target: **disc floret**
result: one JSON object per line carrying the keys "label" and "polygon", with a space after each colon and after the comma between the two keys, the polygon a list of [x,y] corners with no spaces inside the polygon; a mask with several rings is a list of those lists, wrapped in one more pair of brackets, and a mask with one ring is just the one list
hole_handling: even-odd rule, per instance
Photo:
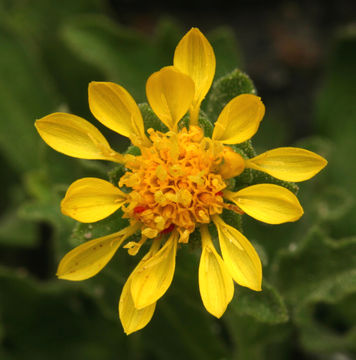
{"label": "disc floret", "polygon": [[173,132],[161,133],[152,129],[148,131],[152,143],[151,147],[140,146],[141,154],[132,161],[127,162],[126,167],[130,170],[119,180],[119,187],[125,186],[131,190],[128,196],[128,205],[122,208],[126,217],[140,221],[143,225],[142,233],[150,238],[154,238],[161,232],[173,227],[180,231],[180,242],[187,242],[190,234],[198,224],[208,224],[212,215],[221,214],[224,206],[222,191],[228,186],[219,172],[223,160],[224,146],[204,136],[203,129],[192,125],[188,131],[185,127],[177,133]]}

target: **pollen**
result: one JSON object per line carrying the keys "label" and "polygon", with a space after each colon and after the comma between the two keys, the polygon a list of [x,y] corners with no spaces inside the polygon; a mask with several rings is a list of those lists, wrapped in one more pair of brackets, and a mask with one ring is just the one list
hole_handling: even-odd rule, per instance
{"label": "pollen", "polygon": [[163,133],[149,129],[148,133],[153,146],[149,147],[144,146],[140,147],[141,155],[137,156],[134,161],[125,163],[128,170],[120,180],[119,185],[131,189],[126,206],[123,207],[124,217],[138,220],[142,225],[142,234],[149,238],[170,232],[176,227],[181,235],[181,242],[188,241],[189,234],[194,231],[197,224],[205,224],[210,222],[210,217],[221,213],[224,207],[222,192],[227,186],[220,171],[220,164],[223,160],[224,146],[213,142],[211,139],[204,137],[203,131],[200,127],[191,126],[189,130],[185,128],[177,133],[170,132]]}

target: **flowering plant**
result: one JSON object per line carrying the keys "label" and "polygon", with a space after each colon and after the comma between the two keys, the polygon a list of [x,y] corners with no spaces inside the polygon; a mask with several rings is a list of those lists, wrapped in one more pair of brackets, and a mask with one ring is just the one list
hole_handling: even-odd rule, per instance
{"label": "flowering plant", "polygon": [[[54,113],[36,121],[36,127],[43,140],[54,149],[67,155],[83,159],[108,160],[125,166],[125,173],[117,183],[90,177],[79,179],[70,185],[61,204],[62,213],[82,223],[94,223],[116,213],[129,221],[128,225],[114,233],[85,242],[65,255],[58,267],[57,276],[62,279],[77,281],[87,279],[97,274],[110,260],[121,245],[127,240],[125,247],[130,255],[136,255],[144,244],[149,244],[150,248],[132,272],[123,288],[119,303],[119,314],[125,332],[129,334],[144,327],[152,318],[157,301],[166,293],[173,279],[177,249],[188,244],[192,233],[199,232],[201,239],[201,252],[199,268],[199,289],[203,303],[207,311],[218,318],[222,316],[233,297],[235,283],[259,292],[262,287],[262,267],[258,253],[239,229],[239,224],[229,224],[224,219],[224,212],[233,212],[239,215],[246,214],[267,224],[279,224],[298,220],[303,215],[303,210],[295,194],[284,186],[289,182],[303,181],[315,176],[326,164],[326,160],[313,152],[301,148],[283,147],[268,151],[256,156],[243,150],[257,131],[265,113],[265,108],[260,98],[253,94],[241,94],[231,99],[224,107],[217,119],[207,120],[199,109],[212,84],[215,72],[215,55],[210,43],[198,29],[192,28],[181,40],[175,49],[173,65],[165,67],[149,76],[146,85],[146,94],[150,107],[164,125],[164,130],[148,127],[135,101],[122,86],[108,82],[92,82],[89,86],[89,106],[95,118],[108,128],[130,139],[136,151],[120,154],[113,149],[99,130],[86,120],[72,114]],[[254,183],[253,178],[242,182],[250,171],[263,172],[279,180],[281,184],[271,183]],[[141,233],[139,241],[134,241],[129,237]],[[221,254],[216,249],[215,228]]]}

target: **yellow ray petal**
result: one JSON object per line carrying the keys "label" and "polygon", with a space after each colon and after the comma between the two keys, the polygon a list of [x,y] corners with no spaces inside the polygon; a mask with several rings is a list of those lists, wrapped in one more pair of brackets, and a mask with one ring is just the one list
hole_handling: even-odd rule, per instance
{"label": "yellow ray petal", "polygon": [[248,94],[242,94],[232,99],[224,108],[220,114],[214,128],[212,138],[225,144],[236,144],[241,143],[251,138],[256,133],[260,123],[263,118],[265,111],[264,105],[258,96]]}
{"label": "yellow ray petal", "polygon": [[174,66],[184,73],[190,76],[195,85],[195,93],[191,110],[191,124],[197,124],[200,105],[210,88],[215,74],[215,69],[216,63],[214,51],[209,42],[201,32],[196,28],[192,28],[180,41],[175,49],[174,58]]}
{"label": "yellow ray petal", "polygon": [[223,314],[232,299],[234,291],[234,285],[231,276],[226,267],[223,261],[216,251],[213,244],[208,230],[206,226],[201,227],[202,245],[202,252],[199,267],[199,289],[203,303],[207,311],[219,319]]}
{"label": "yellow ray petal", "polygon": [[61,209],[62,213],[78,221],[85,223],[95,222],[105,218],[113,213],[123,205],[127,197],[121,190],[113,185],[109,182],[98,178],[83,178],[72,183],[68,189],[64,198],[61,203]]}
{"label": "yellow ray petal", "polygon": [[125,332],[128,335],[145,327],[149,322],[154,314],[156,303],[151,304],[144,308],[140,309],[135,308],[134,303],[132,299],[131,292],[131,275],[124,285],[120,298],[119,303],[119,317]]}
{"label": "yellow ray petal", "polygon": [[135,101],[129,93],[122,86],[109,82],[91,82],[88,89],[89,95],[89,102],[90,110],[96,118],[98,120],[107,127],[116,132],[131,139],[136,144],[140,145],[140,143],[149,146],[150,142],[147,138],[144,132],[144,126],[142,116],[138,107]]}
{"label": "yellow ray petal", "polygon": [[327,161],[322,157],[315,153],[301,148],[285,147],[272,149],[246,161],[246,166],[257,170],[265,172],[276,178],[287,181],[297,182],[307,180],[315,175],[327,165]]}
{"label": "yellow ray petal", "polygon": [[271,224],[279,224],[287,222],[292,222],[298,220],[303,214],[303,210],[296,196],[290,191],[284,187],[272,184],[257,184],[245,188],[236,192],[224,192],[224,197],[233,202],[250,216],[258,220]]}
{"label": "yellow ray petal", "polygon": [[178,121],[183,117],[191,106],[194,94],[194,84],[191,78],[176,69],[172,66],[168,66],[163,68],[159,71],[152,74],[148,79],[146,85],[146,93],[150,106],[163,123],[171,130],[176,130]]}
{"label": "yellow ray petal", "polygon": [[249,241],[239,231],[225,223],[219,216],[215,215],[213,219],[218,231],[220,247],[224,261],[232,277],[239,285],[248,287],[256,291],[261,291],[262,273],[262,268],[259,256]]}
{"label": "yellow ray petal", "polygon": [[175,267],[175,261],[177,245],[177,240],[178,236],[175,230],[161,249],[151,256],[142,259],[132,277],[131,292],[136,309],[142,309],[156,302],[161,297],[162,297],[169,287],[173,278]]}
{"label": "yellow ray petal", "polygon": [[91,240],[78,246],[65,255],[62,259],[58,267],[57,274],[56,274],[58,278],[67,280],[78,281],[87,279],[97,274],[108,263],[123,241],[137,231],[138,228],[136,224],[128,227],[118,232],[106,236]]}
{"label": "yellow ray petal", "polygon": [[51,147],[57,151],[70,156],[83,159],[90,159],[109,160],[121,163],[123,159],[122,155],[115,152],[110,146],[105,138],[96,127],[84,119],[74,115],[65,113],[53,113],[40,119],[35,122],[35,126],[43,140]]}

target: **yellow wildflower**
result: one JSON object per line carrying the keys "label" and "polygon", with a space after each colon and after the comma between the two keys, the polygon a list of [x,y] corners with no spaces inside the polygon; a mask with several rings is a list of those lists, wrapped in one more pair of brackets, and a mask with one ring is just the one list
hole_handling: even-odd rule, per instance
{"label": "yellow wildflower", "polygon": [[[67,155],[79,158],[108,160],[124,164],[127,170],[116,185],[98,178],[83,178],[71,184],[61,204],[62,213],[84,223],[96,222],[121,209],[131,225],[113,234],[86,242],[66,254],[59,264],[57,276],[62,279],[79,281],[92,277],[106,265],[123,242],[138,231],[142,239],[138,242],[129,241],[125,246],[131,256],[137,254],[143,244],[149,241],[150,249],[130,275],[123,289],[119,303],[119,316],[127,335],[144,327],[152,318],[157,302],[169,288],[174,275],[176,252],[179,245],[188,243],[190,234],[197,229],[201,232],[202,248],[199,269],[199,287],[202,300],[207,311],[218,318],[222,316],[234,293],[234,282],[256,291],[261,291],[262,271],[259,256],[251,244],[241,232],[224,222],[221,215],[224,208],[241,214],[245,213],[258,220],[271,224],[295,221],[302,216],[303,210],[295,195],[284,187],[271,184],[252,185],[235,192],[227,190],[227,179],[238,176],[247,168],[263,171],[279,179],[290,181],[302,181],[311,178],[327,164],[325,159],[307,150],[289,147],[271,150],[246,161],[228,145],[243,143],[255,134],[266,110],[259,97],[249,94],[238,95],[226,105],[216,121],[212,138],[206,137],[198,122],[201,103],[210,88],[215,72],[215,57],[211,45],[198,29],[192,28],[179,42],[174,55],[174,65],[165,67],[148,78],[146,86],[147,99],[152,109],[169,130],[166,134],[149,128],[145,133],[143,119],[138,107],[128,92],[120,86],[110,82],[92,82],[89,86],[89,106],[96,119],[112,130],[130,139],[142,152],[137,156],[120,154],[114,151],[101,133],[87,121],[74,115],[56,112],[36,121],[36,127],[43,140],[54,149]],[[221,255],[216,250],[207,226],[212,221],[217,229]],[[179,129],[178,123],[188,111],[190,115],[190,127]]]}

